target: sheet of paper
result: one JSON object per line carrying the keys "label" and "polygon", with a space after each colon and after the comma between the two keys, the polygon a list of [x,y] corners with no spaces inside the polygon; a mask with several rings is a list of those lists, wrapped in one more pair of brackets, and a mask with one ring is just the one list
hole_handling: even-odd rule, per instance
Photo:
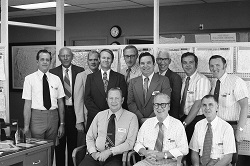
{"label": "sheet of paper", "polygon": [[4,62],[4,49],[2,48],[0,48],[0,80],[5,80],[6,78],[5,77]]}
{"label": "sheet of paper", "polygon": [[237,58],[236,71],[239,73],[249,73],[250,71],[250,47],[239,47],[238,50]]}

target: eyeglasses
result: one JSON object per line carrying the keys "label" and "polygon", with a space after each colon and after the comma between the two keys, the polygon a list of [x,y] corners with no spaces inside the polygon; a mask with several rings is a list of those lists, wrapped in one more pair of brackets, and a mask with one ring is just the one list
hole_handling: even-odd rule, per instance
{"label": "eyeglasses", "polygon": [[133,59],[137,56],[135,55],[124,55],[124,58],[129,59],[129,58]]}
{"label": "eyeglasses", "polygon": [[164,107],[165,109],[167,105],[170,105],[170,103],[155,103],[153,104],[156,109],[160,108],[158,107],[161,106],[162,110]]}
{"label": "eyeglasses", "polygon": [[165,62],[170,60],[170,58],[156,58],[157,61],[160,62],[164,61]]}

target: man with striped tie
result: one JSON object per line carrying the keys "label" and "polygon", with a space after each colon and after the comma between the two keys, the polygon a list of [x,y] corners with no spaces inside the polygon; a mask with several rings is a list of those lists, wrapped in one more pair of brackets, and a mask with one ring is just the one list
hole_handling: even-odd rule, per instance
{"label": "man with striped tie", "polygon": [[181,156],[188,154],[188,144],[186,135],[184,127],[180,120],[174,118],[168,114],[170,107],[170,98],[167,94],[159,93],[154,98],[153,102],[155,117],[147,119],[142,125],[138,133],[138,134],[134,149],[139,155],[147,157],[145,159],[135,164],[134,166],[152,166],[156,165],[161,166],[173,166],[180,165]]}
{"label": "man with striped tie", "polygon": [[221,118],[217,116],[217,113],[219,108],[217,99],[212,95],[207,95],[202,98],[201,103],[201,107],[204,114],[206,118],[201,120],[196,123],[194,132],[191,140],[189,146],[191,150],[192,166],[212,166],[216,165],[221,166],[228,166],[232,159],[233,153],[236,153],[236,149],[234,133],[232,126]]}
{"label": "man with striped tie", "polygon": [[68,166],[73,166],[72,155],[74,148],[76,148],[77,144],[77,130],[75,126],[76,124],[76,117],[74,109],[74,95],[73,97],[74,91],[74,87],[75,83],[76,75],[84,70],[83,68],[76,66],[71,63],[73,59],[73,55],[72,50],[66,47],[64,47],[59,50],[59,54],[58,57],[62,64],[59,66],[55,68],[50,70],[50,72],[58,76],[60,79],[63,85],[65,94],[64,102],[65,112],[65,124],[62,122],[60,122],[60,125],[65,125],[65,135],[61,138],[59,140],[59,145],[55,147],[56,157],[56,165],[59,166],[65,166],[65,153],[66,145],[67,143],[68,162]]}

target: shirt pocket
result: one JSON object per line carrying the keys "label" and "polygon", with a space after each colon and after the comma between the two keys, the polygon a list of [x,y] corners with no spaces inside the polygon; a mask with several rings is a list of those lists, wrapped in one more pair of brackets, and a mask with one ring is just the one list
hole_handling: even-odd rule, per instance
{"label": "shirt pocket", "polygon": [[124,141],[126,139],[127,133],[127,129],[125,128],[117,128],[116,135],[116,139],[120,142]]}
{"label": "shirt pocket", "polygon": [[212,153],[215,155],[222,155],[223,153],[223,143],[221,142],[215,142],[214,146],[213,144],[213,149]]}
{"label": "shirt pocket", "polygon": [[219,100],[221,103],[223,107],[227,108],[228,107],[232,107],[230,106],[234,105],[235,101],[234,98],[233,91],[226,91],[225,93],[221,94]]}
{"label": "shirt pocket", "polygon": [[172,149],[174,149],[176,147],[176,143],[175,139],[169,138],[165,141],[165,147],[167,147],[167,150]]}

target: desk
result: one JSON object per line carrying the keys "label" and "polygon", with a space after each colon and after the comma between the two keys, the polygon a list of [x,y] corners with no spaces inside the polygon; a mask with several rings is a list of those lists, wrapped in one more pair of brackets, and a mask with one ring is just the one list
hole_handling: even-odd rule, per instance
{"label": "desk", "polygon": [[53,145],[53,141],[48,141],[42,144],[32,143],[33,146],[31,147],[20,147],[20,149],[16,151],[8,152],[2,152],[4,153],[0,155],[0,166],[7,166],[11,165],[16,166],[35,166],[33,165],[40,166],[51,166],[51,146]]}

